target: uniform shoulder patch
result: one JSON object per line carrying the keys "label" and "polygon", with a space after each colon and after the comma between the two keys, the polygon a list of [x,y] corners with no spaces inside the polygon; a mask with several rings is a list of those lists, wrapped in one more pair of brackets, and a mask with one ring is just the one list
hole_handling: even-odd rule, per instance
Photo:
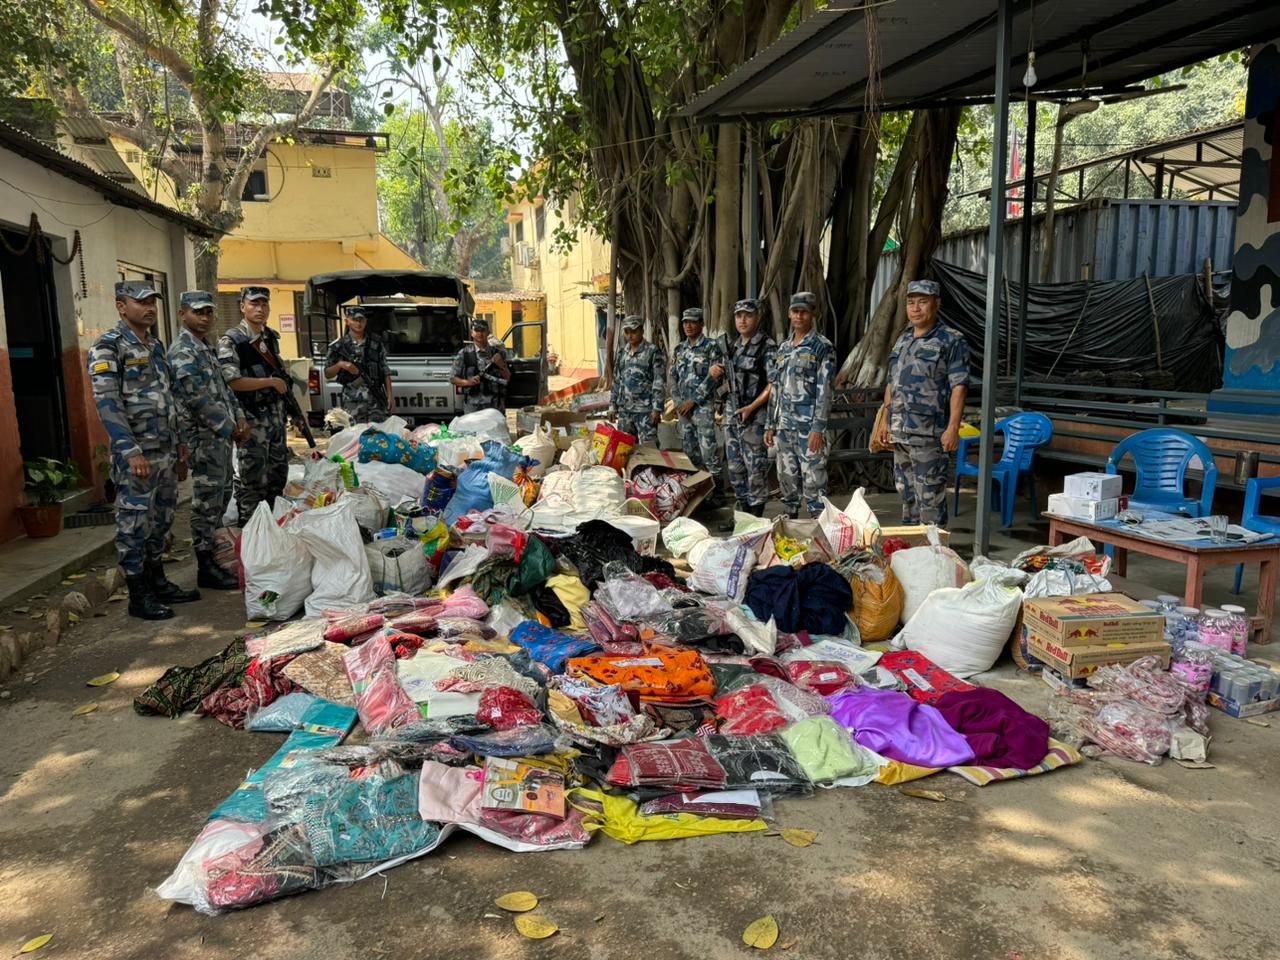
{"label": "uniform shoulder patch", "polygon": [[91,369],[92,374],[98,374],[110,372],[114,371],[114,365],[111,361],[105,360],[101,360],[93,362]]}
{"label": "uniform shoulder patch", "polygon": [[150,360],[150,356],[140,356],[136,357],[127,357],[124,362],[126,366],[141,366],[149,364]]}

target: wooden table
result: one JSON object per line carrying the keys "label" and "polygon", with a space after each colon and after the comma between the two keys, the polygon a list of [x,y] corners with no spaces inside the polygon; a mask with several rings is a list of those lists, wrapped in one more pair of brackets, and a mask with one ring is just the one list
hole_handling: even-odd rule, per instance
{"label": "wooden table", "polygon": [[1260,567],[1259,590],[1254,626],[1254,643],[1269,644],[1275,608],[1275,598],[1280,567],[1280,539],[1270,539],[1250,544],[1231,543],[1220,545],[1207,542],[1167,541],[1141,535],[1140,526],[1123,524],[1113,521],[1097,523],[1044,513],[1050,524],[1049,546],[1057,546],[1081,535],[1094,542],[1114,546],[1112,570],[1119,576],[1125,576],[1128,551],[1183,564],[1187,568],[1183,602],[1188,606],[1201,607],[1204,573],[1211,567],[1258,563]]}

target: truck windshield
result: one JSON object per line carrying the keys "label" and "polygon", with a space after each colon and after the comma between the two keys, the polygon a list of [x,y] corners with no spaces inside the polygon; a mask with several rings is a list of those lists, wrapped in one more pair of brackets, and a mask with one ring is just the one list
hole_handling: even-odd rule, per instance
{"label": "truck windshield", "polygon": [[370,318],[370,333],[384,339],[390,356],[435,355],[454,355],[462,346],[462,333],[455,306],[417,304],[401,306],[370,305],[366,305]]}

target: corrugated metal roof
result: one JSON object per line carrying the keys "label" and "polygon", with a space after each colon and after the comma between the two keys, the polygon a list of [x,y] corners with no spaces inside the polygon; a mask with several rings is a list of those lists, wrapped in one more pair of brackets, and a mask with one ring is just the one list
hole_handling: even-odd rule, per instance
{"label": "corrugated metal roof", "polygon": [[524,302],[541,301],[546,299],[546,293],[538,291],[498,291],[496,292],[477,292],[473,294],[475,302]]}
{"label": "corrugated metal roof", "polygon": [[121,184],[138,192],[143,192],[139,182],[112,144],[108,135],[95,117],[64,116],[59,119],[58,126],[63,137],[70,140],[76,151],[83,154],[88,165]]}
{"label": "corrugated metal roof", "polygon": [[[850,112],[861,108],[869,99],[883,109],[990,101],[994,94],[997,0],[895,0],[889,3],[836,0],[695,99],[680,112],[707,120]],[[1033,34],[1038,82],[1034,92],[1111,90],[1280,35],[1280,2],[1265,0],[1012,0],[1013,26],[1011,89],[1019,92]]]}

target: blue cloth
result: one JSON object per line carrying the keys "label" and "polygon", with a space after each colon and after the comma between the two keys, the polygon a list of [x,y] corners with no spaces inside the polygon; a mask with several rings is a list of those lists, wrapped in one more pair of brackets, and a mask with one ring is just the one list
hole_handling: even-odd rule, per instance
{"label": "blue cloth", "polygon": [[316,865],[322,867],[351,862],[381,862],[410,854],[434,844],[439,837],[439,824],[421,820],[418,811],[418,774],[408,773],[387,781],[378,776],[348,782],[331,794],[313,796],[308,799],[303,816],[303,821]]}
{"label": "blue cloth", "polygon": [[812,634],[838,634],[843,631],[846,621],[845,615],[853,606],[852,590],[848,581],[838,572],[824,563],[807,564],[798,571],[789,566],[778,566],[752,572],[744,601],[762,623],[773,617],[779,630],[789,633],[805,630]]}
{"label": "blue cloth", "polygon": [[561,673],[569,659],[598,652],[600,648],[592,641],[573,637],[553,630],[534,621],[524,621],[510,633],[509,640],[526,651],[532,659],[541,663],[554,673]]}

